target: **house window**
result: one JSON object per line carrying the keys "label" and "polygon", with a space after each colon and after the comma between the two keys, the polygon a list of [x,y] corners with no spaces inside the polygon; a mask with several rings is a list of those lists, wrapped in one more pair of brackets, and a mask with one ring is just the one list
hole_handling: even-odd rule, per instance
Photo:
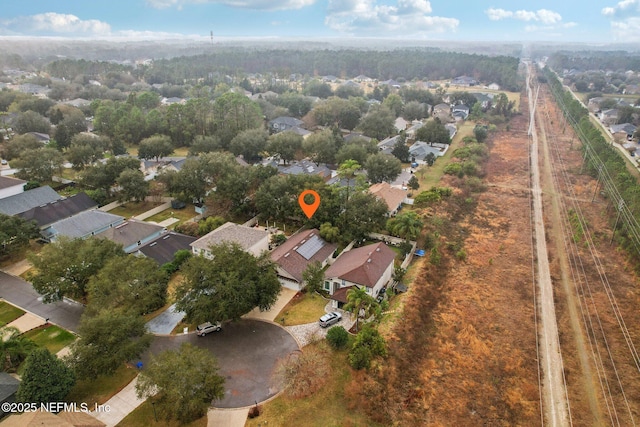
{"label": "house window", "polygon": [[325,281],[324,284],[324,290],[329,291],[330,291],[330,283],[329,281]]}

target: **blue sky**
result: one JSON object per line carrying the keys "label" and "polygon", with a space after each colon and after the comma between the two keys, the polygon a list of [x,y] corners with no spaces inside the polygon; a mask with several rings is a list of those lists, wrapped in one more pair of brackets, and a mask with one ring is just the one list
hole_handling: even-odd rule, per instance
{"label": "blue sky", "polygon": [[100,38],[129,39],[183,37],[187,38],[208,37],[211,30],[216,38],[245,37],[318,38],[368,37],[431,40],[526,41],[590,42],[604,43],[640,41],[640,0],[509,0],[220,0],[120,0],[102,1],[80,0],[46,1],[40,0],[4,1],[0,13],[0,36],[54,36],[76,38]]}

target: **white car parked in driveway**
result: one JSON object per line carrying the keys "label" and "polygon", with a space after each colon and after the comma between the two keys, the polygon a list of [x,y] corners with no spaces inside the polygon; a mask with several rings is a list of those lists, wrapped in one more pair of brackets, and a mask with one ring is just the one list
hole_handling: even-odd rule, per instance
{"label": "white car parked in driveway", "polygon": [[319,320],[319,325],[323,328],[325,328],[334,324],[338,322],[342,319],[342,317],[341,313],[337,312],[332,312],[322,316]]}

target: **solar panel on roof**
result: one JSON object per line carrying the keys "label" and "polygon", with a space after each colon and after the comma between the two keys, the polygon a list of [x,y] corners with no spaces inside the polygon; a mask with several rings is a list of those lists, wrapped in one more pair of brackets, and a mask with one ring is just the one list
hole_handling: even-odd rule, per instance
{"label": "solar panel on roof", "polygon": [[324,245],[324,241],[317,236],[314,236],[311,238],[297,249],[296,251],[307,260],[311,259]]}

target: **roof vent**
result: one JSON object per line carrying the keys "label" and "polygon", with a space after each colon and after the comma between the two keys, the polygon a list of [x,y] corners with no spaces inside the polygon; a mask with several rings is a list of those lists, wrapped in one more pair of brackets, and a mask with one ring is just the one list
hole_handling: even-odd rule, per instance
{"label": "roof vent", "polygon": [[367,261],[367,263],[371,263],[373,261],[369,258]]}
{"label": "roof vent", "polygon": [[152,247],[158,244],[156,243],[158,242],[154,242],[152,243],[148,246]]}
{"label": "roof vent", "polygon": [[299,246],[295,246],[293,249],[293,250],[297,250]]}
{"label": "roof vent", "polygon": [[283,256],[286,258],[291,254],[288,252]]}
{"label": "roof vent", "polygon": [[376,247],[376,252],[379,252],[380,250],[379,246],[377,249]]}
{"label": "roof vent", "polygon": [[171,237],[170,235],[167,235],[163,237],[163,240],[165,240]]}

